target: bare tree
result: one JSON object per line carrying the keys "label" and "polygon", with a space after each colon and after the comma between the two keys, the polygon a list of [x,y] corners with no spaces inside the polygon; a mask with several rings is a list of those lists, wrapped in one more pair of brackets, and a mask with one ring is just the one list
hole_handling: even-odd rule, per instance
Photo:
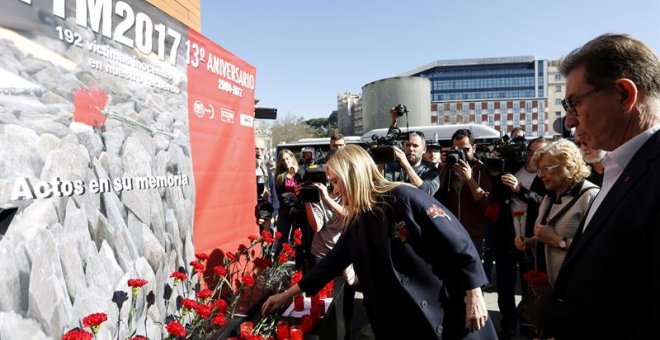
{"label": "bare tree", "polygon": [[278,119],[274,122],[271,128],[273,145],[276,145],[282,142],[291,142],[296,141],[302,138],[307,138],[316,137],[316,133],[315,129],[306,124],[304,118],[295,116],[293,113],[289,112],[286,116]]}

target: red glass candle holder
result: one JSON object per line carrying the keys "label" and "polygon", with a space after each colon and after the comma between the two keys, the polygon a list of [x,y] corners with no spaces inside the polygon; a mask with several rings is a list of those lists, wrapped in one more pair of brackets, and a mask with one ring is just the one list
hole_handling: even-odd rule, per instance
{"label": "red glass candle holder", "polygon": [[302,340],[303,338],[303,334],[302,327],[299,325],[291,325],[289,331],[289,339],[292,340]]}
{"label": "red glass candle holder", "polygon": [[312,318],[312,323],[315,324],[315,325],[320,323],[321,315],[321,314],[320,310],[316,309],[313,309],[310,314]]}
{"label": "red glass candle holder", "polygon": [[319,300],[315,306],[312,307],[317,309],[322,317],[323,316],[325,315],[325,301],[323,300]]}
{"label": "red glass candle holder", "polygon": [[247,321],[240,323],[240,332],[241,338],[245,338],[251,335],[253,330],[254,326],[253,322]]}
{"label": "red glass candle holder", "polygon": [[329,281],[325,288],[326,288],[327,297],[328,296],[334,296],[334,280],[330,280],[332,281]]}
{"label": "red glass candle holder", "polygon": [[286,321],[282,320],[277,322],[276,331],[277,340],[278,339],[288,339],[289,337],[289,323]]}
{"label": "red glass candle holder", "polygon": [[327,292],[325,288],[325,287],[319,291],[315,296],[318,299],[323,299],[327,298]]}
{"label": "red glass candle holder", "polygon": [[311,333],[314,324],[312,315],[308,314],[302,316],[301,320],[301,324],[303,333]]}
{"label": "red glass candle holder", "polygon": [[304,309],[304,296],[301,294],[294,296],[294,310],[297,311],[303,311]]}

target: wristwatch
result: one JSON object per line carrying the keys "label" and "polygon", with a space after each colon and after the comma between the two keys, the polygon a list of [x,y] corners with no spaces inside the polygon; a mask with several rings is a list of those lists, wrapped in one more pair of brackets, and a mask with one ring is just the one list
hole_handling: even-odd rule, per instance
{"label": "wristwatch", "polygon": [[559,241],[558,246],[561,250],[566,250],[567,246],[567,239],[565,238],[563,238]]}

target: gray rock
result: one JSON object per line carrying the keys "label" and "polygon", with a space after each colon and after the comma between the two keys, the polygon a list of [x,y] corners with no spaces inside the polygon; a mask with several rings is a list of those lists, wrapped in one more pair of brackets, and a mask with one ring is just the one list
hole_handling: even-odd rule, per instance
{"label": "gray rock", "polygon": [[[0,274],[0,296],[3,296],[0,300],[0,311],[21,311],[21,291],[19,272],[15,259],[14,252],[14,246],[10,238],[3,238],[0,242]],[[2,322],[0,322],[0,327],[2,327]],[[0,329],[0,337],[2,333]]]}
{"label": "gray rock", "polygon": [[43,94],[41,99],[44,104],[69,104],[69,102],[63,97],[58,94],[57,94],[53,92],[49,91]]}
{"label": "gray rock", "polygon": [[36,58],[26,58],[22,60],[22,63],[24,67],[24,71],[30,75],[33,75],[38,72],[45,68],[50,66],[50,63],[47,62],[43,60]]}
{"label": "gray rock", "polygon": [[34,78],[41,84],[63,97],[72,100],[74,92],[77,89],[83,87],[83,83],[79,81],[73,73],[67,72],[62,72],[56,68],[52,67],[48,68],[45,68],[34,74]]}
{"label": "gray rock", "polygon": [[102,166],[105,171],[109,176],[109,177],[114,179],[123,177],[123,170],[122,163],[120,158],[114,154],[107,152],[102,152],[100,156],[99,155],[99,160]]}
{"label": "gray rock", "polygon": [[90,131],[78,132],[76,134],[81,144],[87,149],[89,153],[90,159],[97,159],[104,150],[104,146],[100,136],[96,131],[92,130]]}
{"label": "gray rock", "polygon": [[81,145],[69,144],[62,140],[62,144],[59,148],[52,151],[48,154],[44,167],[41,173],[41,179],[45,181],[49,181],[57,177],[63,180],[73,181],[74,180],[84,180],[90,165],[90,158],[86,149]]}
{"label": "gray rock", "polygon": [[39,177],[43,163],[37,152],[36,146],[39,137],[34,130],[16,125],[4,125],[4,134],[0,136],[0,157],[3,161],[0,164],[0,178],[31,177]]}
{"label": "gray rock", "polygon": [[52,338],[45,335],[39,323],[31,319],[27,319],[13,311],[9,311],[7,312],[0,312],[0,339],[7,340],[51,340]]}
{"label": "gray rock", "polygon": [[47,157],[50,152],[59,148],[61,141],[58,137],[52,134],[45,133],[39,136],[38,140],[35,146],[38,154],[42,160],[42,163],[46,161]]}
{"label": "gray rock", "polygon": [[53,200],[39,199],[34,201],[21,212],[17,213],[7,231],[6,236],[14,237],[14,242],[25,242],[35,237],[35,236],[40,230],[44,230],[53,225],[59,222],[57,214]]}
{"label": "gray rock", "polygon": [[142,227],[142,236],[144,249],[143,252],[144,256],[155,272],[158,267],[159,268],[165,259],[165,252],[164,248],[159,241],[153,234],[147,226],[143,224]]}
{"label": "gray rock", "polygon": [[140,177],[151,176],[151,164],[152,156],[145,148],[139,139],[133,136],[129,136],[124,144],[122,152],[122,161],[123,163],[125,176]]}
{"label": "gray rock", "polygon": [[[151,224],[150,226],[152,231],[155,236],[159,241],[164,248],[166,244],[165,241],[165,214],[163,206],[163,202],[157,190],[148,190],[150,197],[149,202],[151,206],[151,219],[150,217]],[[168,250],[167,248],[164,249]]]}
{"label": "gray rock", "polygon": [[114,155],[119,155],[121,151],[125,136],[124,129],[120,126],[114,127],[110,129],[108,128],[108,124],[106,124],[106,130],[102,133],[106,150],[110,153]]}
{"label": "gray rock", "polygon": [[168,149],[170,144],[170,140],[162,135],[158,134],[153,137],[153,142],[156,149],[156,152],[169,150]]}
{"label": "gray rock", "polygon": [[41,324],[46,333],[58,337],[62,336],[62,330],[71,322],[72,307],[64,280],[63,273],[55,243],[49,231],[42,229],[36,232],[33,238],[28,241],[27,249],[32,261],[32,266],[30,275],[28,315]]}

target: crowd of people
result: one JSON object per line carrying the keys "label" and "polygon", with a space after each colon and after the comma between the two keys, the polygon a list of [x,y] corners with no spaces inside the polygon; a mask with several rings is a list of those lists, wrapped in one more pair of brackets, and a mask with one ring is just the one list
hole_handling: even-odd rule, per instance
{"label": "crowd of people", "polygon": [[[259,198],[277,208],[277,230],[289,237],[292,226],[309,231],[307,253],[296,259],[296,266],[306,272],[302,280],[282,293],[272,296],[262,306],[266,314],[284,306],[296,293],[314,294],[329,281],[341,277],[349,294],[344,300],[350,310],[354,288],[363,292],[367,315],[376,338],[453,339],[509,339],[520,333],[539,339],[651,339],[660,337],[655,325],[660,321],[659,299],[653,294],[660,289],[660,281],[655,268],[660,268],[660,216],[658,188],[660,161],[660,60],[647,45],[627,35],[605,34],[566,55],[559,68],[567,80],[566,98],[561,102],[566,111],[565,128],[573,130],[572,139],[525,139],[523,128],[510,130],[510,139],[524,142],[524,150],[514,171],[493,171],[478,153],[470,130],[458,129],[452,137],[450,153],[444,154],[439,145],[427,141],[422,133],[410,131],[400,147],[393,145],[393,163],[376,164],[367,150],[357,145],[346,145],[340,133],[331,137],[331,151],[323,161],[328,182],[312,184],[319,190],[319,202],[304,202],[300,220],[291,216],[300,187],[299,167],[295,155],[286,149],[279,152],[275,173],[261,166],[261,141],[257,142],[257,173]],[[547,273],[550,295],[539,323],[531,325],[521,321],[515,302],[516,279],[531,271]],[[501,321],[498,335],[486,309],[482,291],[486,287],[497,290]],[[393,108],[391,130],[397,127],[398,116]],[[258,222],[265,229],[273,224],[262,217]],[[520,281],[524,293],[531,289],[525,280]],[[340,316],[350,324],[350,312]],[[492,281],[493,258],[496,272]]]}

